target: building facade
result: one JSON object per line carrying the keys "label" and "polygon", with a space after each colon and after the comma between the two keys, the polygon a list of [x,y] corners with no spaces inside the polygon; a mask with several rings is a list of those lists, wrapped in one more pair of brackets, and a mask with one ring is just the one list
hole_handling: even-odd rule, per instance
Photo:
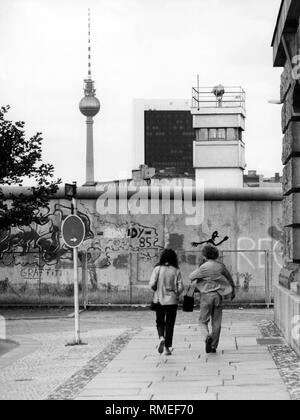
{"label": "building facade", "polygon": [[264,175],[258,174],[256,170],[248,170],[248,173],[244,175],[243,180],[244,178],[244,187],[259,188],[272,188],[272,187],[276,188],[280,188],[282,184],[282,177],[278,172],[272,177],[264,177]]}
{"label": "building facade", "polygon": [[284,237],[284,265],[279,277],[279,284],[275,288],[275,312],[277,324],[285,336],[290,345],[300,354],[300,336],[299,331],[300,309],[300,105],[299,67],[300,33],[300,0],[282,0],[272,43],[274,59],[274,66],[283,68],[281,80],[280,101],[282,105],[282,123],[283,141],[282,162],[284,166],[283,175],[283,190],[284,194],[283,215]]}
{"label": "building facade", "polygon": [[138,162],[145,164],[156,169],[156,175],[163,177],[194,177],[193,158],[193,142],[195,139],[195,132],[192,122],[192,116],[190,110],[190,101],[186,100],[172,100],[135,100],[135,140],[136,148],[139,152]]}

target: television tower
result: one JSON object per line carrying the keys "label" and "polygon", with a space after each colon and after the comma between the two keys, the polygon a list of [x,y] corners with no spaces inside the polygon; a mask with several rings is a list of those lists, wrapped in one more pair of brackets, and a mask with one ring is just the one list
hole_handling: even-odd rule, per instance
{"label": "television tower", "polygon": [[84,96],[81,100],[79,106],[80,111],[86,118],[86,180],[85,185],[90,186],[95,185],[94,170],[94,153],[93,130],[93,117],[96,116],[100,109],[100,103],[96,96],[96,90],[94,86],[94,81],[92,80],[91,69],[91,28],[90,9],[88,9],[88,77],[84,81]]}

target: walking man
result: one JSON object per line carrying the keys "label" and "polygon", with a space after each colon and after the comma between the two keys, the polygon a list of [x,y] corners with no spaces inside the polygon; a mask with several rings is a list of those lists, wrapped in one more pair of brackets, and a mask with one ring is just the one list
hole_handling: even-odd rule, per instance
{"label": "walking man", "polygon": [[[190,280],[199,291],[201,295],[200,304],[200,312],[199,323],[202,335],[206,344],[206,353],[216,353],[218,347],[221,332],[222,316],[222,309],[223,297],[231,294],[231,299],[235,299],[235,285],[231,275],[223,263],[217,261],[219,254],[218,249],[212,245],[207,245],[203,247],[202,252],[205,262],[196,270],[190,276]],[[211,333],[209,330],[209,324],[211,320]]]}

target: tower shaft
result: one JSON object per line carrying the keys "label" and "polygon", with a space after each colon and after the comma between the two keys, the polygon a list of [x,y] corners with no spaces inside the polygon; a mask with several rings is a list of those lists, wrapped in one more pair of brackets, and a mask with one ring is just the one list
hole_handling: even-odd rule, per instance
{"label": "tower shaft", "polygon": [[93,117],[87,117],[86,122],[86,185],[95,185],[94,168],[94,150],[93,129],[93,123],[94,125]]}

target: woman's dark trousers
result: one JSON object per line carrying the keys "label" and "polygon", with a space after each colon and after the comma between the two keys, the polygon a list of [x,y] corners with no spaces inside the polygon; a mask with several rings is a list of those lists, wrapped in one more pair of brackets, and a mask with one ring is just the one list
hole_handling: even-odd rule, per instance
{"label": "woman's dark trousers", "polygon": [[158,333],[159,337],[165,337],[165,347],[169,348],[172,347],[173,339],[174,329],[177,313],[178,305],[166,305],[164,306],[160,305],[156,313],[156,321]]}

